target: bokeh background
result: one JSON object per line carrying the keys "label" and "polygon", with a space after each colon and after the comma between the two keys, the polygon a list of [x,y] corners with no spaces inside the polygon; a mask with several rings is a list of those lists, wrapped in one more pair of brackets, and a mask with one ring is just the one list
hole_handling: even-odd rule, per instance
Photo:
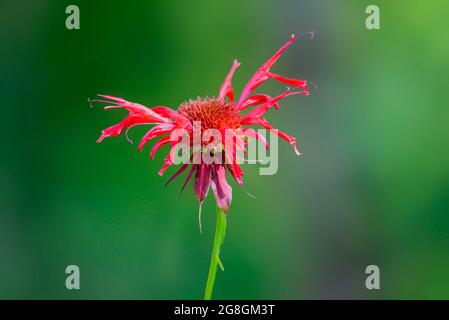
{"label": "bokeh background", "polygon": [[[245,166],[245,188],[258,198],[254,200],[234,184],[234,197],[222,257],[226,271],[217,275],[215,299],[401,298],[449,298],[449,159],[448,144],[449,5],[448,1],[338,1],[325,0],[303,1],[78,1],[20,0],[0,3],[1,75],[0,164],[0,298],[9,299],[194,299],[201,298],[208,270],[215,223],[215,203],[210,195],[203,208],[204,235],[199,234],[197,219],[198,206],[191,188],[179,197],[180,180],[164,189],[166,178],[157,176],[164,152],[153,161],[122,137],[95,144],[101,130],[119,121],[127,112],[88,107],[87,99],[103,92],[151,106],[163,104],[175,108],[187,98],[216,94],[235,57],[243,63],[232,81],[238,93],[255,70],[294,33],[317,31],[315,40],[299,39],[272,69],[282,74],[314,81],[318,87],[309,97],[297,96],[284,100],[279,111],[271,111],[268,118],[274,124],[296,137],[303,156],[298,158],[287,143],[280,143],[279,170],[276,176],[259,176],[257,166]],[[65,288],[65,266],[75,264],[81,268],[81,290],[71,292]],[[381,267],[381,290],[368,291],[365,287],[365,267],[373,263]],[[81,30],[72,31],[65,29],[65,8],[72,3],[81,7]],[[381,31],[365,29],[366,5],[377,4],[381,11]],[[269,93],[279,92],[284,87],[271,81],[262,88]],[[146,128],[131,130],[131,137],[138,139]]]}

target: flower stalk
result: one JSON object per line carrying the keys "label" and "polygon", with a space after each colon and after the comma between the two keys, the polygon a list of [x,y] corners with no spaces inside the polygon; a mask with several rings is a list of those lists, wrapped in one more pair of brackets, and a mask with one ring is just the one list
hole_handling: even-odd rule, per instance
{"label": "flower stalk", "polygon": [[227,224],[227,219],[226,215],[222,209],[218,208],[217,211],[217,217],[215,234],[212,251],[211,260],[205,291],[204,296],[204,300],[210,300],[212,297],[215,281],[217,271],[217,267],[220,266],[221,270],[224,271],[223,265],[220,259],[220,252],[223,241],[225,237]]}

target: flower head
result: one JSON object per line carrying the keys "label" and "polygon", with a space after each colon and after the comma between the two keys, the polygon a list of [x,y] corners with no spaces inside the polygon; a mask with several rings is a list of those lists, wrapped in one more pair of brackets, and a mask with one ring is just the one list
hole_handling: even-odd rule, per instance
{"label": "flower head", "polygon": [[[158,106],[150,108],[114,96],[99,95],[105,99],[100,101],[108,104],[104,109],[121,108],[127,109],[128,115],[121,122],[104,130],[97,142],[102,142],[106,137],[119,136],[125,129],[127,139],[131,141],[128,136],[128,130],[134,126],[144,124],[155,124],[143,137],[137,147],[140,152],[149,141],[159,138],[153,146],[149,155],[153,159],[158,149],[169,144],[171,148],[158,175],[163,174],[167,168],[174,164],[174,157],[181,143],[178,135],[175,139],[174,133],[180,130],[189,136],[187,143],[193,150],[190,159],[199,153],[207,153],[221,160],[210,163],[199,157],[199,161],[182,164],[176,173],[168,180],[167,184],[187,170],[183,190],[189,181],[194,177],[194,190],[201,206],[211,187],[214,194],[217,204],[224,212],[228,212],[232,197],[232,189],[227,180],[227,172],[231,175],[239,185],[243,184],[243,174],[237,158],[237,150],[246,150],[246,137],[253,137],[269,147],[263,136],[247,126],[257,125],[272,132],[289,143],[299,156],[295,138],[277,130],[264,118],[266,112],[272,108],[279,109],[279,100],[292,95],[309,95],[306,81],[286,77],[270,72],[271,68],[284,52],[294,41],[296,37],[292,35],[290,39],[269,59],[259,68],[244,87],[238,99],[235,98],[234,91],[231,82],[235,71],[241,64],[235,59],[233,64],[220,89],[217,97],[191,100],[185,102],[180,105],[177,111],[164,106]],[[264,94],[253,94],[254,90],[270,78],[293,87],[274,97]],[[223,137],[230,132],[230,143],[223,143],[215,144],[213,148],[206,148],[210,143],[210,139],[200,139],[199,147],[195,150],[195,129],[202,134],[210,130],[214,130],[220,133]]]}

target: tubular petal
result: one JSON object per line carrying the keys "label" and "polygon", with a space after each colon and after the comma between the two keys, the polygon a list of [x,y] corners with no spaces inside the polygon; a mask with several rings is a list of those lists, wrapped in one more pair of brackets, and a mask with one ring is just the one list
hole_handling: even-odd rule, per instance
{"label": "tubular petal", "polygon": [[160,149],[162,146],[171,142],[170,138],[171,138],[170,136],[166,136],[157,141],[152,148],[150,154],[150,158],[153,159],[154,159],[156,153],[158,149]]}
{"label": "tubular petal", "polygon": [[261,105],[256,107],[247,113],[243,120],[242,119],[242,124],[244,124],[247,119],[260,118],[274,105],[279,103],[277,102],[289,95],[290,91],[290,89],[288,89],[283,93],[274,98],[270,99],[265,103]]}
{"label": "tubular petal", "polygon": [[101,136],[98,138],[97,143],[101,142],[107,137],[117,136],[121,134],[124,129],[135,125],[147,123],[142,118],[138,116],[137,117],[133,116],[129,116],[125,118],[119,123],[120,124],[114,125],[103,130]]}
{"label": "tubular petal", "polygon": [[172,158],[173,160],[173,156],[172,153],[174,149],[171,149],[171,150],[164,160],[164,164],[161,168],[158,173],[158,175],[162,176],[168,167],[170,167],[173,163]]}
{"label": "tubular petal", "polygon": [[182,165],[180,169],[172,176],[169,179],[165,184],[164,186],[167,186],[169,184],[187,168],[189,164],[185,164],[183,165]]}
{"label": "tubular petal", "polygon": [[192,176],[192,174],[196,171],[198,166],[197,164],[193,164],[189,171],[189,173],[187,175],[183,185],[181,189],[181,194],[190,180]]}
{"label": "tubular petal", "polygon": [[236,60],[234,60],[230,71],[225,79],[225,80],[220,89],[218,99],[223,101],[224,97],[228,97],[233,103],[234,101],[234,91],[232,85],[232,78],[235,71],[240,65],[240,63]]}
{"label": "tubular petal", "polygon": [[255,90],[258,86],[269,78],[267,74],[276,61],[279,59],[282,54],[294,41],[296,37],[295,35],[292,35],[290,39],[269,59],[259,68],[246,85],[243,90],[238,101],[237,106],[239,108],[253,90]]}
{"label": "tubular petal", "polygon": [[267,151],[269,149],[269,145],[267,141],[264,136],[260,134],[255,130],[251,128],[248,128],[243,131],[243,135],[246,136],[254,138],[258,140],[262,143],[263,143]]}
{"label": "tubular petal", "polygon": [[283,83],[291,85],[297,88],[301,89],[308,93],[307,81],[305,80],[296,79],[284,77],[280,75],[269,72],[266,72],[267,76],[276,80]]}
{"label": "tubular petal", "polygon": [[243,172],[239,165],[238,166],[237,159],[236,151],[237,147],[236,138],[234,135],[233,139],[233,143],[230,145],[229,143],[225,143],[224,146],[225,153],[225,157],[231,161],[228,162],[232,162],[232,166],[233,176],[235,179],[237,183],[241,185],[243,182],[242,178],[243,176]]}
{"label": "tubular petal", "polygon": [[237,162],[232,163],[233,175],[236,181],[239,185],[242,185],[243,183],[243,172],[241,168]]}
{"label": "tubular petal", "polygon": [[[226,167],[227,169],[230,173],[236,182],[238,182],[233,169],[233,166],[229,164],[226,164]],[[239,184],[240,187],[242,187],[242,184]]]}
{"label": "tubular petal", "polygon": [[[246,100],[244,102],[240,107],[239,109],[240,111],[245,109],[250,106],[258,105],[263,104],[273,99],[271,96],[264,94],[256,94],[250,97]],[[277,109],[278,109],[278,105],[277,103],[273,106]]]}
{"label": "tubular petal", "polygon": [[159,124],[151,129],[144,135],[139,144],[138,149],[140,151],[143,149],[144,145],[152,139],[161,135],[172,131],[175,125],[171,124]]}
{"label": "tubular petal", "polygon": [[279,130],[274,128],[273,127],[268,121],[263,118],[253,118],[245,124],[250,125],[259,125],[266,129],[270,130],[270,132],[275,134],[279,136],[281,138],[289,143],[293,148],[295,152],[298,156],[302,154],[299,151],[296,146],[296,138],[292,136],[290,136]]}
{"label": "tubular petal", "polygon": [[237,148],[243,151],[245,155],[247,152],[247,151],[245,147],[245,143],[242,139],[241,137],[237,136],[234,138],[236,139],[235,142],[236,148]]}
{"label": "tubular petal", "polygon": [[120,123],[113,126],[107,128],[103,130],[101,135],[97,141],[98,142],[103,141],[106,137],[117,136],[121,134],[124,130],[136,125],[144,124],[159,123],[168,123],[171,121],[148,108],[142,105],[135,103],[133,103],[121,98],[105,95],[99,95],[106,99],[113,100],[109,103],[118,103],[118,105],[109,105],[105,107],[106,110],[116,108],[123,108],[128,110],[128,116],[123,119]]}
{"label": "tubular petal", "polygon": [[98,95],[104,98],[116,101],[120,105],[108,106],[105,107],[106,110],[114,108],[124,108],[128,110],[131,115],[138,115],[149,119],[145,122],[151,122],[166,123],[170,122],[168,119],[160,115],[154,111],[140,104],[131,102],[121,98],[104,95]]}
{"label": "tubular petal", "polygon": [[263,117],[266,112],[272,107],[270,106],[276,106],[280,100],[284,98],[292,95],[303,94],[308,94],[308,92],[302,91],[293,91],[293,92],[289,89],[285,91],[285,92],[261,105],[256,107],[247,113],[243,119],[242,118],[241,124],[244,125],[250,124],[258,121],[255,119]]}
{"label": "tubular petal", "polygon": [[150,109],[163,117],[172,119],[178,126],[186,128],[191,128],[191,124],[190,120],[185,117],[174,110],[170,108],[163,106],[157,106]]}

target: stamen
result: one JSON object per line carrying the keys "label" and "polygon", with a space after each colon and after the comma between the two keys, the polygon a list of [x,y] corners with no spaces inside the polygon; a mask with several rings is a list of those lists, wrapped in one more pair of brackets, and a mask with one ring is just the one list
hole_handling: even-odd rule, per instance
{"label": "stamen", "polygon": [[240,127],[241,116],[235,106],[222,100],[219,100],[215,98],[197,98],[199,99],[186,101],[180,105],[178,112],[193,122],[197,121],[201,122],[201,130],[211,129],[236,128]]}
{"label": "stamen", "polygon": [[128,131],[132,128],[139,125],[148,125],[155,124],[154,122],[151,122],[147,123],[138,123],[130,126],[126,129],[125,134],[126,138],[129,143],[133,144],[133,140],[128,136]]}
{"label": "stamen", "polygon": [[199,228],[201,236],[203,234],[202,231],[202,204],[200,201],[199,208],[199,214],[198,216]]}
{"label": "stamen", "polygon": [[131,128],[135,126],[136,125],[133,125],[129,127],[126,129],[125,135],[127,140],[130,144],[133,144],[133,140],[129,138],[128,133]]}
{"label": "stamen", "polygon": [[91,108],[95,107],[94,106],[93,103],[99,103],[112,104],[118,106],[119,104],[117,102],[104,100],[98,99],[94,99],[88,98],[87,100]]}
{"label": "stamen", "polygon": [[316,90],[317,90],[317,86],[314,82],[310,81],[307,81],[308,86],[309,84],[312,85],[313,89]]}
{"label": "stamen", "polygon": [[256,199],[256,196],[255,196],[249,192],[242,186],[241,185],[242,190],[249,196],[254,199]]}

